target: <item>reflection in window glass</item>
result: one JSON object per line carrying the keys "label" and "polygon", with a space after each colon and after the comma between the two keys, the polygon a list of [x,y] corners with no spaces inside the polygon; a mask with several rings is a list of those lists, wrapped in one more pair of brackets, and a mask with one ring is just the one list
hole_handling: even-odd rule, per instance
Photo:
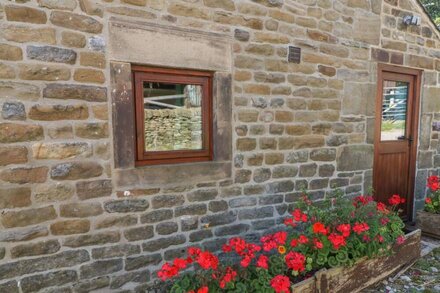
{"label": "reflection in window glass", "polygon": [[390,81],[385,80],[384,83],[381,128],[381,140],[386,141],[402,139],[405,137],[408,91],[408,82]]}
{"label": "reflection in window glass", "polygon": [[202,149],[202,114],[201,110],[202,92],[202,85],[175,84],[158,82],[143,82],[144,97],[145,137],[145,151],[152,151],[196,150]]}

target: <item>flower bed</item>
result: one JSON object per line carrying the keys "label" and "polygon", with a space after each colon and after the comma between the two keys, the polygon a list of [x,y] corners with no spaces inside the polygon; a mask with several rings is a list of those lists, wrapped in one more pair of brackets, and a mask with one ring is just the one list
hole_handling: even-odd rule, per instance
{"label": "flower bed", "polygon": [[417,225],[422,231],[422,233],[435,238],[440,239],[440,185],[438,176],[430,176],[428,179],[428,183],[427,185],[431,193],[426,197],[425,202],[425,211],[417,211]]}
{"label": "flower bed", "polygon": [[[396,194],[389,199],[390,206],[374,202],[370,196],[359,196],[351,200],[338,194],[318,203],[312,203],[306,195],[289,217],[284,220],[285,229],[262,237],[259,244],[250,243],[239,237],[231,238],[223,248],[223,254],[219,257],[210,252],[194,247],[188,249],[188,258],[177,258],[171,263],[165,263],[157,275],[163,280],[169,280],[169,292],[316,292],[334,292],[334,287],[340,292],[347,290],[352,292],[361,288],[363,284],[369,284],[391,272],[419,255],[420,238],[409,241],[408,248],[402,244],[413,238],[406,239],[402,230],[404,225],[398,214],[398,206],[405,201]],[[360,281],[346,281],[358,273]],[[405,256],[399,255],[403,251]]]}

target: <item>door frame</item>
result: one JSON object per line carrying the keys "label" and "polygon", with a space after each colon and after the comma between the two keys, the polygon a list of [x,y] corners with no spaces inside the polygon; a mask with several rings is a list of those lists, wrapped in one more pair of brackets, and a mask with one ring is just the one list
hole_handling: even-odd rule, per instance
{"label": "door frame", "polygon": [[376,161],[379,156],[379,151],[377,146],[381,139],[382,102],[383,94],[383,73],[385,72],[409,75],[414,78],[414,93],[413,91],[414,100],[412,104],[412,112],[406,114],[411,116],[412,121],[411,125],[412,139],[413,144],[409,153],[409,163],[408,192],[410,193],[410,197],[407,203],[408,215],[407,221],[412,221],[414,212],[414,201],[415,181],[417,162],[417,152],[419,143],[418,138],[420,115],[421,85],[423,70],[416,69],[386,64],[379,63],[378,66],[376,99],[375,100],[376,105],[375,110],[374,152],[373,173],[373,186],[375,186],[376,178],[375,168],[377,163]]}

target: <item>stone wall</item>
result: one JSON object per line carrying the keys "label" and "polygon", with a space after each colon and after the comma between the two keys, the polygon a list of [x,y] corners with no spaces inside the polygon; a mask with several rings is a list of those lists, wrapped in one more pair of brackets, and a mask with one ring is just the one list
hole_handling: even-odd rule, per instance
{"label": "stone wall", "polygon": [[[103,1],[73,0],[39,0],[20,3],[0,1],[0,102],[2,109],[0,127],[0,292],[30,292],[50,287],[57,292],[85,292],[102,288],[106,290],[143,290],[162,262],[180,255],[186,246],[197,245],[212,249],[219,248],[230,235],[245,234],[252,240],[275,226],[298,199],[303,188],[308,188],[314,200],[322,199],[331,187],[338,187],[348,194],[362,193],[371,185],[377,61],[424,69],[420,139],[419,146],[417,197],[421,203],[425,190],[424,177],[439,167],[438,130],[432,132],[432,123],[440,121],[439,87],[440,49],[439,34],[414,0],[171,0],[107,0]],[[166,166],[156,172],[148,167],[121,169],[114,165],[110,94],[110,61],[124,61],[109,53],[110,34],[108,28],[110,18],[116,16],[127,21],[155,23],[176,28],[226,35],[232,39],[233,81],[232,90],[233,170],[223,170],[230,178],[217,179],[214,163],[200,166],[204,176],[194,176],[186,165]],[[423,17],[421,27],[403,27],[403,15],[415,12]],[[302,58],[299,64],[287,62],[287,45],[302,47]],[[220,51],[214,56],[198,56],[218,67],[230,63]],[[177,67],[186,68],[197,61],[179,60],[178,53],[171,57]],[[167,59],[168,46],[154,52],[162,61]],[[147,184],[147,178],[161,179],[162,184]],[[141,63],[143,56],[139,55],[136,62]]]}
{"label": "stone wall", "polygon": [[201,108],[190,108],[188,109],[171,109],[149,110],[145,110],[145,142],[147,151],[163,151],[189,149],[202,149],[202,123]]}

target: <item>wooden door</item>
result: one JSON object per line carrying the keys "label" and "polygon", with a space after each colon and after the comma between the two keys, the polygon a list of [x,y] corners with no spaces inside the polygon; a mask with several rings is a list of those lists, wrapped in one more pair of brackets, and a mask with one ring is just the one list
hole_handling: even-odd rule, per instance
{"label": "wooden door", "polygon": [[386,202],[393,194],[397,194],[406,199],[405,203],[400,205],[403,220],[411,220],[414,200],[414,188],[417,147],[417,138],[420,86],[420,71],[384,65],[380,65],[379,68],[376,104],[375,143],[375,152],[373,172],[373,184],[376,200]]}

